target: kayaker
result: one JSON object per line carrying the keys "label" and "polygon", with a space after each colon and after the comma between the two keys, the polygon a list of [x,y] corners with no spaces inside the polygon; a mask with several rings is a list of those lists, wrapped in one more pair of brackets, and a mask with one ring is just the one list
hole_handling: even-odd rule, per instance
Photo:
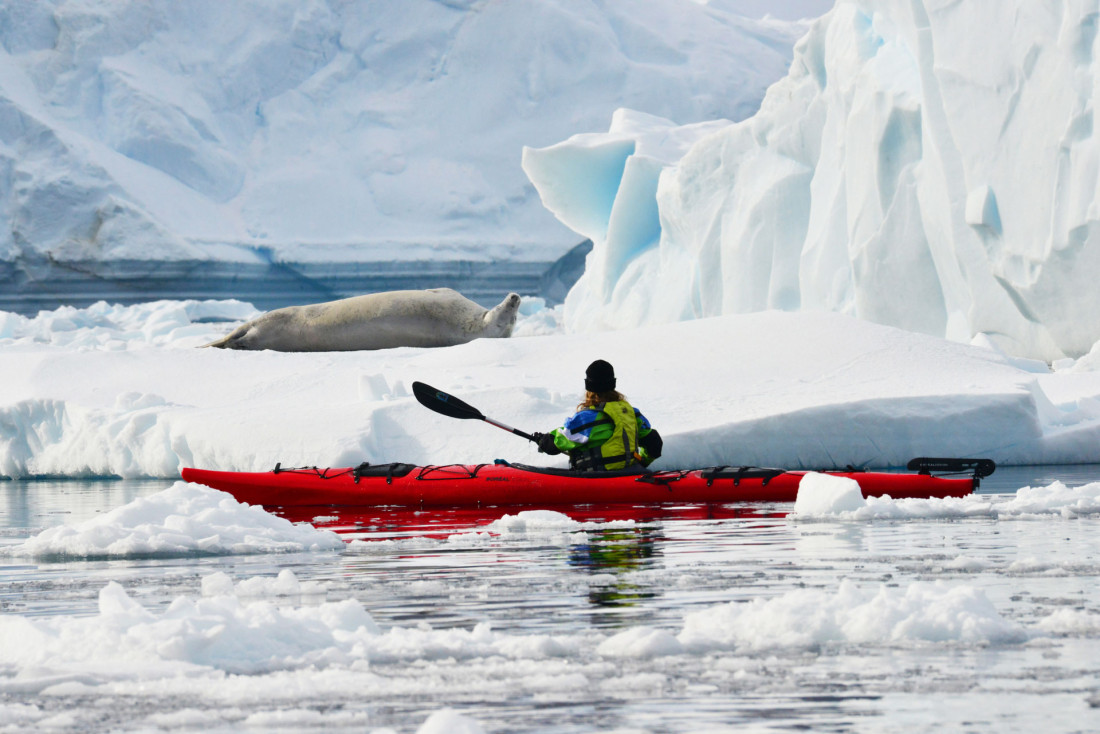
{"label": "kayaker", "polygon": [[570,455],[570,468],[589,471],[609,471],[648,465],[661,455],[663,441],[659,434],[642,414],[627,402],[623,395],[616,390],[616,379],[612,365],[604,360],[596,360],[587,367],[585,381],[585,398],[578,406],[576,413],[566,420],[563,426],[545,434],[533,433],[540,452],[552,455],[564,453]]}

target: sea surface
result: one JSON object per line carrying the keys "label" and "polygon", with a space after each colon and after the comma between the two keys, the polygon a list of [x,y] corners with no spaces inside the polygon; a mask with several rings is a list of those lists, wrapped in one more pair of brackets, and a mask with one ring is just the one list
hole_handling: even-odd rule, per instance
{"label": "sea surface", "polygon": [[511,291],[544,298],[550,305],[558,304],[584,271],[585,257],[593,245],[586,239],[554,261],[431,260],[322,263],[265,262],[251,263],[208,261],[119,261],[60,263],[49,259],[0,262],[0,310],[28,316],[64,305],[83,308],[101,300],[126,305],[161,299],[235,299],[245,301],[264,311],[287,306],[322,302],[377,292],[408,289],[452,288],[487,308],[499,303]]}
{"label": "sea surface", "polygon": [[[374,545],[371,551],[94,560],[31,560],[13,557],[4,550],[52,526],[76,524],[171,486],[171,481],[39,481],[0,481],[0,613],[37,620],[95,615],[101,589],[117,581],[146,609],[161,614],[178,596],[197,596],[204,577],[221,571],[236,581],[291,569],[299,581],[328,584],[327,600],[358,599],[382,629],[472,630],[488,623],[494,633],[523,639],[593,639],[592,645],[568,645],[542,662],[421,650],[369,663],[372,673],[391,683],[376,689],[322,695],[307,685],[281,692],[277,701],[261,694],[235,701],[232,707],[176,692],[102,695],[26,692],[13,683],[22,671],[0,658],[0,731],[18,731],[19,711],[49,711],[54,731],[233,731],[245,720],[250,731],[416,731],[432,713],[448,707],[477,721],[486,732],[703,731],[926,732],[1100,731],[1100,628],[1045,635],[1026,641],[889,641],[789,644],[780,641],[799,630],[776,620],[777,643],[682,654],[599,656],[596,641],[637,627],[678,634],[693,611],[794,595],[803,589],[832,595],[844,580],[871,589],[903,590],[917,582],[937,582],[979,591],[1006,621],[1033,630],[1039,621],[1062,609],[1100,615],[1100,516],[799,522],[788,518],[792,504],[583,509],[577,519],[611,521],[562,540],[535,533],[470,544],[442,542],[454,534],[472,531],[515,509],[468,512],[346,512],[330,507],[292,517]],[[998,496],[1060,480],[1071,487],[1100,480],[1100,466],[1000,467],[979,492]],[[194,713],[207,707],[221,712],[205,720]],[[324,601],[292,599],[299,607]]]}

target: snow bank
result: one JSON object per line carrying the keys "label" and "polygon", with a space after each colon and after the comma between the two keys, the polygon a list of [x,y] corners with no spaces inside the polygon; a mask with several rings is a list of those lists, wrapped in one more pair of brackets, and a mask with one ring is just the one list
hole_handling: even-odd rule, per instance
{"label": "snow bank", "polygon": [[72,349],[92,349],[119,350],[176,345],[190,341],[199,342],[210,332],[210,323],[249,321],[261,313],[250,304],[235,300],[211,301],[176,301],[158,300],[127,306],[100,301],[85,309],[64,306],[48,311],[41,311],[33,318],[0,310],[0,343],[8,346],[27,345],[47,345]]}
{"label": "snow bank", "polygon": [[[414,251],[410,258],[555,260],[577,241],[540,206],[516,163],[522,144],[544,145],[578,129],[602,129],[616,107],[629,106],[684,122],[721,118],[741,119],[756,110],[766,86],[784,74],[805,21],[761,19],[735,2],[706,5],[680,0],[586,4],[529,0],[505,3],[443,3],[419,0],[383,7],[312,0],[305,2],[176,3],[166,0],[133,4],[16,0],[0,7],[0,212],[10,225],[0,232],[0,261],[39,256],[58,262],[137,259],[270,261],[389,260]],[[831,0],[800,1],[788,18],[824,12]]]}
{"label": "snow bank", "polygon": [[[268,513],[259,507],[239,503],[228,494],[198,485],[178,482],[169,489],[137,500],[81,524],[54,526],[6,551],[15,556],[41,558],[94,558],[264,553],[339,550],[345,545],[335,533],[304,524],[298,525]],[[290,579],[284,579],[283,588],[295,588]]]}
{"label": "snow bank", "polygon": [[[995,350],[957,344],[833,314],[772,312],[705,319],[618,332],[480,340],[446,349],[397,349],[355,353],[236,352],[193,347],[216,339],[238,322],[208,322],[217,317],[244,318],[252,311],[237,302],[160,302],[124,308],[101,304],[85,310],[63,309],[29,319],[0,313],[0,474],[12,477],[177,477],[182,466],[232,470],[269,470],[275,466],[352,466],[361,462],[474,463],[503,459],[536,464],[564,465],[564,458],[541,455],[531,444],[485,424],[453,421],[423,408],[411,396],[410,383],[417,379],[459,396],[493,418],[528,431],[548,431],[572,413],[581,395],[584,368],[596,357],[612,358],[623,392],[653,421],[666,440],[660,468],[741,465],[818,469],[848,466],[899,467],[915,456],[981,456],[1001,464],[1100,463],[1100,373],[1064,364],[1054,373],[1042,365],[1007,358]],[[543,311],[529,314],[520,323],[544,324]]]}
{"label": "snow bank", "polygon": [[[631,150],[628,142],[662,134],[653,120],[643,135],[614,125],[604,136],[588,135],[524,155],[525,170],[559,220],[595,241],[586,273],[565,302],[565,322],[571,330],[607,329],[766,309],[839,311],[884,324],[967,342],[982,333],[1008,353],[1050,361],[1087,354],[1100,339],[1100,294],[1091,281],[1100,264],[1097,171],[1099,139],[1092,122],[1098,68],[1094,10],[1088,4],[964,3],[841,0],[797,45],[789,75],[770,88],[759,112],[750,119],[709,131],[675,162]],[[580,204],[553,194],[570,186],[570,176],[599,172],[585,183],[601,189]],[[668,138],[691,137],[705,128],[664,125]],[[612,149],[623,164],[617,181],[608,164]],[[620,217],[645,226],[615,226]],[[569,161],[567,169],[546,165],[547,161]]]}

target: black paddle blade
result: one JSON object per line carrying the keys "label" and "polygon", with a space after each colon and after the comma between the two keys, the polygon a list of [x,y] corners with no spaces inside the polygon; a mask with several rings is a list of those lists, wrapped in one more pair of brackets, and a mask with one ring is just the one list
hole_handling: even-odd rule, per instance
{"label": "black paddle blade", "polygon": [[989,459],[968,459],[919,457],[911,460],[907,465],[907,469],[925,474],[934,472],[957,473],[973,473],[976,478],[983,478],[989,476],[994,472],[996,467],[995,462]]}
{"label": "black paddle blade", "polygon": [[479,410],[455,397],[421,382],[413,382],[412,387],[415,398],[424,406],[433,411],[452,418],[485,420],[484,416]]}

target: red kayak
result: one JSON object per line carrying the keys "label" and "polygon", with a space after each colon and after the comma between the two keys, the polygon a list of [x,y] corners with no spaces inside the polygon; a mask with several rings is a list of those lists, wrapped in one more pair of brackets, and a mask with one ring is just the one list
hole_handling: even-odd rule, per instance
{"label": "red kayak", "polygon": [[[272,507],[305,506],[389,506],[412,507],[561,506],[629,504],[775,502],[794,502],[800,482],[807,472],[749,467],[718,467],[679,471],[651,471],[585,472],[502,463],[492,464],[424,466],[395,463],[344,468],[295,468],[253,473],[182,469],[182,479],[231,493],[238,501]],[[855,480],[866,497],[888,495],[893,498],[936,498],[964,496],[974,491],[981,478],[993,472],[993,462],[985,459],[915,459],[908,464],[910,473],[860,471],[855,469],[822,472]],[[968,476],[936,476],[933,471]]]}

